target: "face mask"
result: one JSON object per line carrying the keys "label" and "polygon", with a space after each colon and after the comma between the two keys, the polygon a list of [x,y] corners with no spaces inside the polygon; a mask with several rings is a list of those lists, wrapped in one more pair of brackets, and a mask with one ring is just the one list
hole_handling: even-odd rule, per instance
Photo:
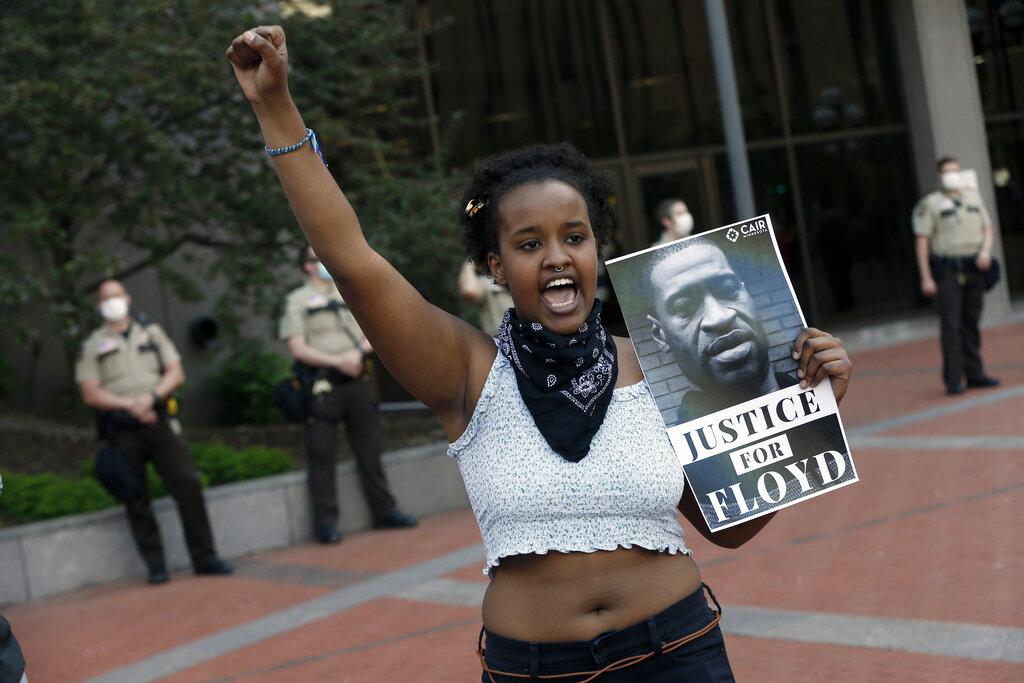
{"label": "face mask", "polygon": [[692,232],[694,221],[692,214],[686,213],[676,217],[674,221],[674,230],[679,237],[686,237]]}
{"label": "face mask", "polygon": [[105,299],[99,304],[99,310],[101,315],[106,321],[115,322],[123,320],[127,317],[129,308],[127,297],[120,296],[116,296]]}
{"label": "face mask", "polygon": [[327,281],[331,281],[332,277],[322,262],[318,262],[317,275],[322,279]]}
{"label": "face mask", "polygon": [[941,174],[941,182],[944,189],[949,190],[960,190],[963,184],[961,174],[959,171],[949,171]]}

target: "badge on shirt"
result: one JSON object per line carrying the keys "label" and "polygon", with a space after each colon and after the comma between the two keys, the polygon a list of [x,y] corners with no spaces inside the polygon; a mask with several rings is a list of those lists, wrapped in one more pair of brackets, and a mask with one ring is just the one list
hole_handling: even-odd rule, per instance
{"label": "badge on shirt", "polygon": [[944,198],[940,203],[939,208],[940,212],[945,212],[954,211],[956,207],[955,203],[949,198]]}
{"label": "badge on shirt", "polygon": [[307,309],[316,309],[325,307],[327,304],[327,298],[320,294],[315,294],[310,296],[307,302]]}
{"label": "badge on shirt", "polygon": [[319,379],[314,384],[311,391],[312,395],[318,395],[324,393],[329,393],[333,388],[333,386],[329,380],[325,379]]}
{"label": "badge on shirt", "polygon": [[97,351],[97,356],[103,356],[118,350],[119,346],[115,340],[107,338],[102,340],[99,345]]}

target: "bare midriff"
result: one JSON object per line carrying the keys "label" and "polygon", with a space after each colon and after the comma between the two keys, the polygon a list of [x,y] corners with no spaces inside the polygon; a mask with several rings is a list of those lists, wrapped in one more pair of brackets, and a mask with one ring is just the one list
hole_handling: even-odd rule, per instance
{"label": "bare midriff", "polygon": [[545,555],[520,555],[503,558],[486,593],[483,604],[483,623],[489,631],[505,637],[524,641],[547,642],[589,640],[603,633],[633,625],[663,610],[699,588],[700,576],[696,565],[689,555],[621,548],[614,551],[561,553],[551,552]]}

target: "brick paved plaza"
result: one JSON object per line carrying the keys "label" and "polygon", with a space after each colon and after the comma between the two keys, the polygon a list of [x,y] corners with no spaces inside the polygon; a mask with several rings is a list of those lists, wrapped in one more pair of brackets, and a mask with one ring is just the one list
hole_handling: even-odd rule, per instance
{"label": "brick paved plaza", "polygon": [[[939,354],[935,339],[854,353],[855,380],[841,409],[862,482],[782,512],[755,540],[736,552],[714,548],[693,532],[686,534],[705,577],[724,604],[727,645],[739,681],[1024,681],[1024,542],[1018,506],[1024,486],[1024,323],[987,328],[984,337],[987,371],[1003,380],[1003,386],[947,398],[938,376]],[[415,530],[353,534],[337,547],[306,545],[239,559],[235,578],[200,578],[176,573],[169,584],[153,588],[135,580],[3,609],[23,645],[31,682],[95,681],[415,681],[424,683],[480,680],[474,652],[485,580],[479,572],[483,550],[471,511],[429,517]]]}

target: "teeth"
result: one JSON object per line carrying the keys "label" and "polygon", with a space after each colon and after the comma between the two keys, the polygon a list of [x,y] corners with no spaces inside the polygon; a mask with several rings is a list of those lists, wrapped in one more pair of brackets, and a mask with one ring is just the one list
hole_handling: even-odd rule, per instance
{"label": "teeth", "polygon": [[560,278],[550,282],[545,288],[549,288],[553,287],[566,285],[570,285],[574,284],[572,280],[568,278]]}

